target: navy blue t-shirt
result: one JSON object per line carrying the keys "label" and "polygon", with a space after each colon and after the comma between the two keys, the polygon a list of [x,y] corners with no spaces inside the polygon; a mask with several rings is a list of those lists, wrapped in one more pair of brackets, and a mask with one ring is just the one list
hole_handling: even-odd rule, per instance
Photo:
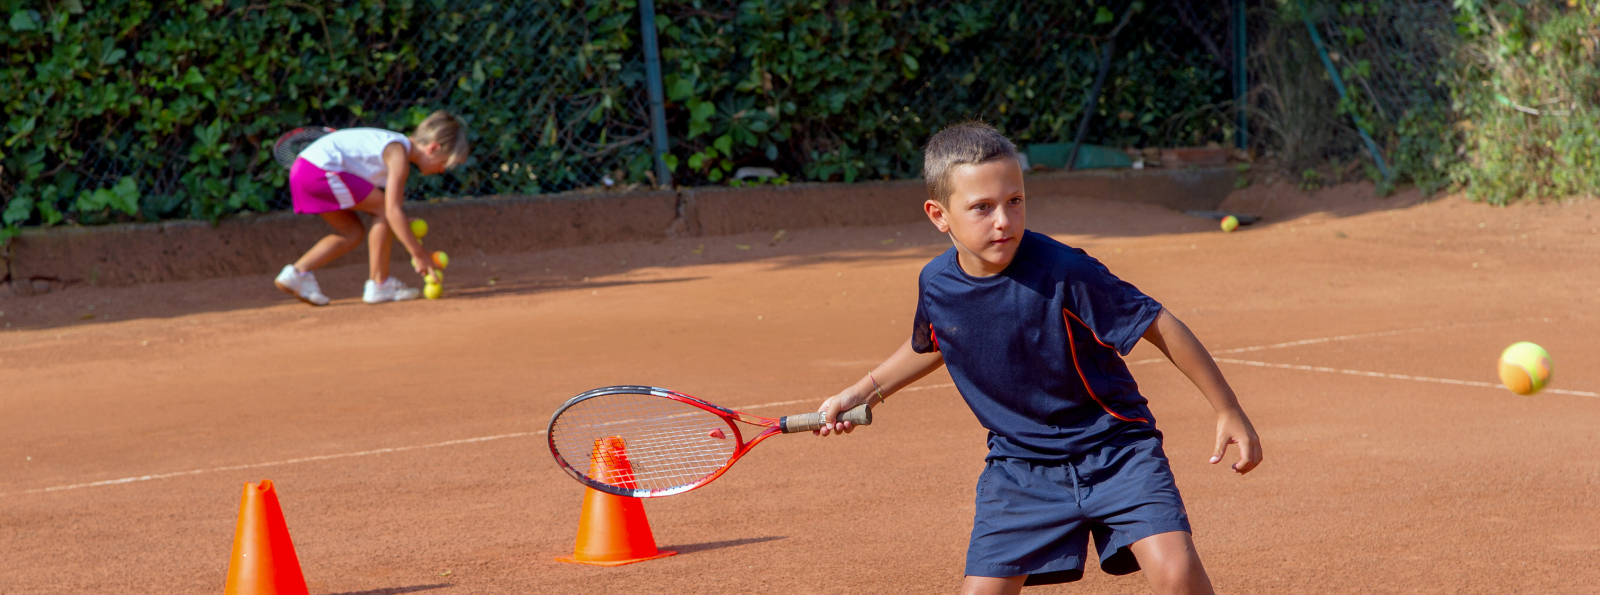
{"label": "navy blue t-shirt", "polygon": [[922,269],[911,346],[920,354],[939,350],[958,389],[983,426],[989,430],[989,459],[1014,458],[1049,463],[1065,462],[1115,438],[1157,435],[1153,418],[1122,358],[1135,346],[1163,308],[1158,302],[1111,274],[1106,267],[1082,251],[1028,230],[1023,236],[1014,260],[998,275],[976,278],[961,269],[954,246]]}

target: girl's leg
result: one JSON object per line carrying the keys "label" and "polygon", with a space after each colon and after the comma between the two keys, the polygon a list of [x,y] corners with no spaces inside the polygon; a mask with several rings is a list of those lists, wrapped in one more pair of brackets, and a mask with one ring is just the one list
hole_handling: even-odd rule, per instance
{"label": "girl's leg", "polygon": [[1175,531],[1154,535],[1135,542],[1130,548],[1147,577],[1153,592],[1159,595],[1214,595],[1214,591],[1208,576],[1202,565],[1190,533],[1185,531]]}
{"label": "girl's leg", "polygon": [[991,577],[965,576],[961,590],[961,595],[1017,595],[1022,591],[1027,575],[1010,577]]}
{"label": "girl's leg", "polygon": [[297,261],[293,265],[302,273],[316,270],[353,249],[361,242],[364,231],[362,223],[355,213],[347,210],[321,213],[321,217],[334,228],[335,234],[325,236]]}
{"label": "girl's leg", "polygon": [[389,269],[393,234],[386,220],[381,215],[374,218],[371,231],[368,236],[369,246],[369,262],[370,278],[375,282],[381,283],[389,277]]}
{"label": "girl's leg", "polygon": [[373,215],[373,223],[368,235],[369,249],[369,278],[376,283],[382,283],[388,278],[392,244],[394,237],[386,218],[384,207],[384,189],[374,188],[372,192],[353,208]]}

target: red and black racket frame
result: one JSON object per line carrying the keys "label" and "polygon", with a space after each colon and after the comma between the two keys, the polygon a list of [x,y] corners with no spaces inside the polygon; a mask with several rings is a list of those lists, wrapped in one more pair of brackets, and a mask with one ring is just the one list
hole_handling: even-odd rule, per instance
{"label": "red and black racket frame", "polygon": [[[647,386],[610,386],[587,391],[568,400],[552,416],[546,432],[548,442],[553,458],[565,472],[588,487],[604,492],[621,496],[639,498],[663,497],[682,493],[704,486],[719,477],[755,445],[774,435],[784,433],[783,418],[775,419],[746,414],[719,406],[689,395],[663,388]],[[665,489],[628,489],[593,480],[564,459],[555,444],[554,425],[562,413],[573,406],[586,400],[616,394],[645,394],[681,402],[721,417],[728,426],[736,443],[735,450],[726,463],[710,475],[689,484]],[[747,443],[736,421],[766,428]]]}

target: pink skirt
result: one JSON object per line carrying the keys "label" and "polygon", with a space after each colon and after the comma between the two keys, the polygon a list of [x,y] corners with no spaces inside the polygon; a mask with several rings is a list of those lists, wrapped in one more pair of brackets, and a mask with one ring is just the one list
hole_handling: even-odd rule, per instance
{"label": "pink skirt", "polygon": [[294,213],[316,214],[350,209],[369,196],[375,187],[364,178],[343,172],[327,172],[303,159],[297,159],[290,170],[289,183]]}

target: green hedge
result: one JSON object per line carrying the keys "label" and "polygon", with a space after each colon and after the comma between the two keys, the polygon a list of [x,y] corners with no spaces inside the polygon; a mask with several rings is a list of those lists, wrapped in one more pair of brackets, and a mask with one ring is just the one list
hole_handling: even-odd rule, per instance
{"label": "green hedge", "polygon": [[9,200],[3,214],[5,223],[90,223],[175,216],[211,219],[242,209],[263,210],[284,177],[264,150],[278,133],[323,111],[342,108],[361,116],[361,106],[350,98],[352,90],[378,81],[401,56],[369,51],[365,42],[383,38],[380,31],[396,21],[374,1],[328,11],[306,5],[234,6],[213,2],[162,2],[120,1],[86,4],[73,0],[50,2],[0,2],[8,21],[3,40],[5,67],[0,72],[0,101],[8,117],[0,150],[0,190]]}
{"label": "green hedge", "polygon": [[[8,236],[22,226],[189,218],[211,220],[237,212],[285,208],[285,172],[270,160],[269,145],[284,130],[309,124],[407,129],[433,109],[454,109],[473,124],[474,157],[462,169],[416,183],[414,196],[456,196],[545,192],[614,184],[647,183],[652,173],[635,0],[483,1],[412,0],[358,1],[130,0],[0,0],[0,103],[6,111],[0,138],[0,214]],[[668,106],[670,157],[678,184],[724,183],[734,166],[771,166],[798,180],[847,180],[917,176],[919,143],[945,123],[976,116],[994,123],[1020,142],[1070,141],[1097,65],[1097,49],[1126,7],[1133,11],[1088,140],[1121,146],[1226,140],[1225,122],[1191,117],[1173,127],[1168,117],[1225,99],[1226,78],[1168,11],[1141,3],[886,1],[875,2],[659,0],[657,6]]]}
{"label": "green hedge", "polygon": [[[1509,0],[1278,0],[1256,9],[1266,27],[1255,34],[1257,90],[1259,148],[1276,152],[1283,165],[1299,173],[1308,187],[1341,180],[1341,164],[1365,163],[1365,175],[1383,184],[1412,183],[1430,192],[1446,187],[1464,191],[1470,198],[1498,204],[1521,200],[1600,194],[1600,92],[1600,1],[1536,2]],[[1340,102],[1307,35],[1303,19],[1309,15],[1318,26],[1350,95]],[[1354,130],[1354,121],[1361,121],[1385,153],[1395,178],[1383,182]]]}
{"label": "green hedge", "polygon": [[[85,224],[178,217],[213,220],[233,212],[286,207],[285,172],[270,160],[269,147],[279,133],[305,124],[409,128],[435,108],[453,108],[473,122],[477,158],[455,174],[423,180],[422,194],[531,192],[586,183],[580,174],[597,150],[604,158],[643,161],[642,122],[628,103],[643,76],[637,67],[630,80],[620,62],[638,34],[631,2],[599,1],[576,7],[525,1],[514,6],[444,1],[275,2],[114,0],[98,3],[0,0],[2,67],[0,97],[7,119],[0,141],[0,191],[7,234],[20,225]],[[614,142],[619,130],[634,135],[633,142]]]}
{"label": "green hedge", "polygon": [[[671,131],[680,176],[694,183],[717,182],[736,165],[769,165],[816,181],[915,177],[920,171],[920,144],[943,125],[970,118],[986,119],[1018,142],[1070,142],[1099,64],[1098,48],[1118,17],[1104,2],[857,2],[841,4],[797,0],[744,2],[718,10],[697,2],[662,2],[660,19],[667,98],[676,104]],[[1133,2],[1129,26],[1119,35],[1116,57],[1088,139],[1105,145],[1131,146],[1223,140],[1224,121],[1190,118],[1175,130],[1167,128],[1169,117],[1227,98],[1226,78],[1171,12]]]}
{"label": "green hedge", "polygon": [[1577,195],[1600,196],[1600,84],[1600,3],[1590,0],[1556,3],[1460,0],[1459,29],[1462,50],[1458,56],[1460,72],[1454,95],[1457,118],[1453,123],[1462,143],[1461,160],[1451,173],[1472,197],[1500,205],[1521,198],[1559,198]]}

